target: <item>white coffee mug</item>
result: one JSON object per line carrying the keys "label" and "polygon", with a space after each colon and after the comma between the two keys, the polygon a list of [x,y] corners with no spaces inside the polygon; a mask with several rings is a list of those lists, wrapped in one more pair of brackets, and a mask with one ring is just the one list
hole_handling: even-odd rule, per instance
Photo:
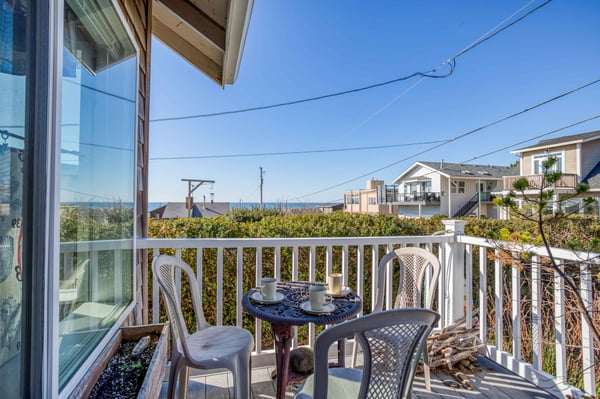
{"label": "white coffee mug", "polygon": [[277,283],[277,279],[275,278],[269,277],[267,278],[262,278],[261,281],[261,285],[260,290],[262,295],[264,299],[272,299],[275,297],[276,293]]}
{"label": "white coffee mug", "polygon": [[342,285],[343,275],[340,273],[331,273],[328,277],[328,284],[329,292],[332,294],[336,295],[341,293],[342,289]]}
{"label": "white coffee mug", "polygon": [[330,302],[330,298],[327,294],[326,296],[327,288],[325,285],[314,285],[309,287],[309,296],[310,306],[312,310],[318,311],[322,310],[326,303]]}

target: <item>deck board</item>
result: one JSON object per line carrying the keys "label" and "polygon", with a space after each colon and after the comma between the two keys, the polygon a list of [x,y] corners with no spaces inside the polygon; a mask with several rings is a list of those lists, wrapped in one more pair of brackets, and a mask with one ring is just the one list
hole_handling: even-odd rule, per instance
{"label": "deck board", "polygon": [[[431,378],[431,392],[426,390],[423,375],[417,375],[413,384],[413,390],[412,399],[550,399],[555,397],[489,360],[482,358],[480,362],[481,366],[479,373],[467,376],[475,388],[474,390],[468,390],[464,388],[453,388],[445,384],[444,381],[455,381],[451,376],[441,373],[432,371]],[[188,393],[188,399],[234,399],[231,374],[224,371],[206,374],[195,375],[190,378]],[[254,399],[273,399],[275,395],[275,382],[269,377],[274,367],[257,367],[252,369],[252,393]],[[289,386],[285,398],[293,398],[294,387]],[[160,398],[166,398],[167,384],[163,383]]]}

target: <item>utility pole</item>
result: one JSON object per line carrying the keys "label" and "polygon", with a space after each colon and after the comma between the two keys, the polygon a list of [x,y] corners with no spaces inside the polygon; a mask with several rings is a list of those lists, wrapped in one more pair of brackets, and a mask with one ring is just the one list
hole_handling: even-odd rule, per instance
{"label": "utility pole", "polygon": [[186,198],[186,207],[188,210],[188,218],[192,217],[191,216],[191,211],[193,207],[194,203],[192,193],[200,186],[205,183],[210,183],[212,184],[216,182],[214,180],[192,179],[180,179],[188,182],[188,194]]}
{"label": "utility pole", "polygon": [[264,208],[263,201],[263,168],[261,167],[259,167],[260,177],[260,209],[262,209]]}

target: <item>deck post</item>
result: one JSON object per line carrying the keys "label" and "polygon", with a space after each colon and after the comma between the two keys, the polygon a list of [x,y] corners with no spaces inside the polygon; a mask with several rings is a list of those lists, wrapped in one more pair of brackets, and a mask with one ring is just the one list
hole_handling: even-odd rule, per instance
{"label": "deck post", "polygon": [[[445,316],[444,325],[446,326],[450,324],[464,316],[466,303],[465,298],[465,249],[463,244],[454,241],[445,243],[445,254],[442,277],[442,284],[447,287],[445,305]],[[464,235],[464,228],[467,221],[457,220],[442,220],[448,235]]]}

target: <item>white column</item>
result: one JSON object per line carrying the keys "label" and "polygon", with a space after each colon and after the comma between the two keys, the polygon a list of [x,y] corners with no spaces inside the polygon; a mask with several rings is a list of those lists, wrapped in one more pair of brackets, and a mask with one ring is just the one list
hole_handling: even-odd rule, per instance
{"label": "white column", "polygon": [[[448,280],[442,282],[448,289],[445,304],[446,308],[445,315],[446,319],[443,324],[448,325],[464,316],[465,296],[464,286],[465,282],[465,264],[464,260],[465,252],[464,245],[456,242],[450,242],[445,244],[445,255],[444,264],[445,272],[443,275]],[[464,227],[467,221],[457,220],[444,220],[442,222],[449,234],[455,236],[464,234]]]}

